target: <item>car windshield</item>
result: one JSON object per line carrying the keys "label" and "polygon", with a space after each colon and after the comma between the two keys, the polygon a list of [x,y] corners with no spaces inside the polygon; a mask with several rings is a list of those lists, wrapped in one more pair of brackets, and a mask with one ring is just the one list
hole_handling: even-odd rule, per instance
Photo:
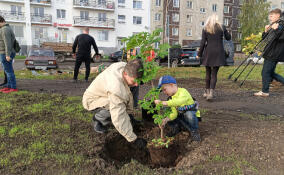
{"label": "car windshield", "polygon": [[29,54],[29,56],[40,56],[53,57],[54,56],[54,52],[51,50],[31,50]]}
{"label": "car windshield", "polygon": [[190,56],[196,56],[197,55],[197,51],[189,50],[183,50],[183,54],[188,54]]}

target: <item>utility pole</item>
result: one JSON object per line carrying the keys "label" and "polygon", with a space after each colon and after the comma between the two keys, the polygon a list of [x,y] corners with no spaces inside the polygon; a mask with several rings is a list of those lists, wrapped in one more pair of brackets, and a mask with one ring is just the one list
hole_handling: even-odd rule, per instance
{"label": "utility pole", "polygon": [[[170,2],[172,1],[170,0],[165,0],[166,2],[166,14],[165,12],[166,16],[165,14],[166,20],[166,22],[165,26],[166,32],[165,31],[166,35],[168,44],[170,45],[170,33],[169,22],[170,24],[169,19],[170,19],[169,16],[168,11]],[[170,68],[170,48],[168,48],[168,68]]]}

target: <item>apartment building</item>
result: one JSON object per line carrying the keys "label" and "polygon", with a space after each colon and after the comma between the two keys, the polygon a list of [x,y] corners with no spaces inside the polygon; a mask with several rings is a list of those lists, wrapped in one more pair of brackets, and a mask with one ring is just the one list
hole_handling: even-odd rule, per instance
{"label": "apartment building", "polygon": [[223,14],[224,0],[212,0],[208,1],[192,0],[152,0],[151,17],[151,31],[157,28],[161,28],[164,30],[162,43],[168,43],[171,45],[177,45],[186,46],[191,43],[197,40],[201,40],[201,33],[204,26],[206,20],[211,14],[216,13],[219,17],[221,23],[224,15]]}
{"label": "apartment building", "polygon": [[116,2],[113,0],[0,0],[0,15],[2,15],[15,31],[16,37],[25,52],[25,46],[40,45],[40,43],[48,41],[53,42],[63,42],[72,43],[77,35],[81,33],[84,27],[90,27],[90,33],[95,39],[100,50],[103,50],[106,54],[116,50],[121,47],[121,38],[131,36],[134,32],[149,31],[150,25],[149,19],[150,11],[150,0],[145,1],[133,0],[119,0]]}

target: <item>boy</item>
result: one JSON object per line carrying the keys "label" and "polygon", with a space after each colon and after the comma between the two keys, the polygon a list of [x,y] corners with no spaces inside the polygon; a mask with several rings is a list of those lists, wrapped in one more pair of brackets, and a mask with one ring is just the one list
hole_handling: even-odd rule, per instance
{"label": "boy", "polygon": [[172,112],[171,113],[167,118],[163,119],[163,121],[160,127],[165,127],[165,126],[169,121],[169,125],[177,132],[173,134],[176,134],[180,131],[180,127],[182,126],[186,128],[186,129],[190,131],[192,139],[192,141],[201,141],[200,135],[198,129],[198,121],[200,118],[200,112],[198,109],[198,104],[194,100],[187,90],[183,88],[179,88],[175,79],[171,76],[166,75],[160,78],[158,86],[159,90],[161,88],[162,92],[172,98],[167,101],[155,100],[155,104],[157,104],[162,103],[164,107],[165,106],[171,107]]}

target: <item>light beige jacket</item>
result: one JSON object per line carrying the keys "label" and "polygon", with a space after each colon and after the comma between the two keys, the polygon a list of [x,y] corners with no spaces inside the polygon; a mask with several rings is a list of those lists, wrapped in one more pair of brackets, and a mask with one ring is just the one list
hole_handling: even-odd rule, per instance
{"label": "light beige jacket", "polygon": [[82,102],[85,109],[90,111],[100,107],[103,107],[109,110],[111,115],[111,119],[113,124],[120,134],[126,138],[130,142],[134,141],[137,137],[133,130],[128,113],[133,113],[133,97],[129,87],[125,81],[122,76],[124,68],[126,64],[125,62],[121,62],[117,63],[114,63],[96,77],[96,78],[87,89],[84,94]]}

